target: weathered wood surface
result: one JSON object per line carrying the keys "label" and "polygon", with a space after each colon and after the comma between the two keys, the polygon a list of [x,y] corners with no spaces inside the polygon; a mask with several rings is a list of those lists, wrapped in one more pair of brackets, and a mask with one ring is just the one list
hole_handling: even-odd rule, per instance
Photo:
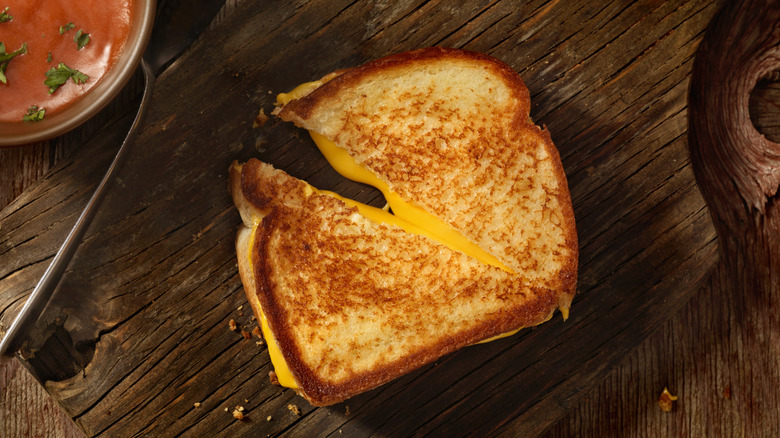
{"label": "weathered wood surface", "polygon": [[33,438],[46,436],[51,437],[76,438],[84,436],[69,417],[50,396],[46,393],[38,382],[24,369],[19,361],[9,360],[0,364],[0,436],[7,437],[26,437]]}
{"label": "weathered wood surface", "polygon": [[[246,2],[161,77],[149,123],[69,272],[32,348],[41,348],[26,363],[87,435],[288,433],[433,434],[541,432],[690,297],[715,261],[715,232],[693,178],[686,147],[686,94],[694,50],[717,5],[703,0],[681,4],[674,2],[494,2],[459,8],[437,2],[392,4],[319,2],[283,7]],[[337,178],[295,128],[274,122],[259,130],[250,127],[258,108],[271,109],[272,94],[332,70],[393,52],[434,44],[464,47],[493,54],[516,68],[532,90],[532,117],[549,127],[563,158],[575,205],[581,244],[580,290],[571,319],[564,324],[557,320],[507,340],[468,348],[383,387],[332,408],[313,409],[289,392],[269,385],[267,353],[226,328],[230,317],[252,328],[236,271],[232,243],[238,220],[225,190],[225,170],[232,159],[258,156],[316,185],[365,201],[376,201],[376,193]],[[83,145],[48,177],[1,213],[0,306],[6,324],[39,276],[111,155],[111,138],[102,135]],[[243,405],[250,421],[236,422],[224,409]],[[304,415],[297,417],[285,408],[289,402],[301,406]]]}
{"label": "weathered wood surface", "polygon": [[[715,219],[720,242],[719,263],[703,289],[655,335],[651,337],[581,403],[546,435],[551,437],[584,436],[716,436],[778,437],[780,432],[780,328],[778,324],[780,255],[776,190],[780,182],[780,84],[777,73],[780,63],[780,2],[731,2],[714,20],[701,47],[693,77],[689,115],[692,154],[699,181]],[[663,413],[654,403],[664,385],[680,397],[673,413]]]}
{"label": "weathered wood surface", "polygon": [[[5,360],[0,357],[0,436],[15,437],[37,437],[50,436],[67,438],[84,436],[43,388],[17,360]],[[66,149],[61,142],[54,141],[19,147],[0,148],[0,210],[17,198],[23,191],[37,183],[66,153]]]}
{"label": "weathered wood surface", "polygon": [[[743,364],[767,361],[767,352],[743,347],[742,339],[751,339],[750,330],[735,320],[736,301],[740,296],[734,293],[721,267],[682,309],[636,349],[599,384],[587,391],[587,395],[544,435],[551,437],[596,436],[600,437],[689,436],[772,436],[771,427],[779,422],[777,410],[759,411],[752,406],[769,406],[766,400],[753,396],[752,378],[775,372],[776,366],[747,369]],[[16,360],[0,365],[0,429],[9,437],[74,437],[82,435],[56,403]],[[34,184],[62,154],[53,154],[44,144],[33,147],[0,149],[0,199],[13,199],[24,189]],[[780,82],[764,81],[751,97],[751,117],[760,131],[777,143],[780,139]],[[680,398],[671,414],[661,411],[656,404],[658,393],[666,385]],[[762,315],[766,310],[762,307],[749,309],[754,315]],[[748,424],[752,425],[751,433],[745,433]],[[768,327],[759,327],[760,332],[768,331]]]}

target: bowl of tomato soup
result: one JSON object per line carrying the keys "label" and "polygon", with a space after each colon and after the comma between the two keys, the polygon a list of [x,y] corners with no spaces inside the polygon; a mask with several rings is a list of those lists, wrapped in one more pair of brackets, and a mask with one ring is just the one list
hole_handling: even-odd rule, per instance
{"label": "bowl of tomato soup", "polygon": [[133,74],[139,64],[153,27],[155,0],[0,0],[0,145],[19,145],[48,139],[73,129],[91,117],[115,97]]}

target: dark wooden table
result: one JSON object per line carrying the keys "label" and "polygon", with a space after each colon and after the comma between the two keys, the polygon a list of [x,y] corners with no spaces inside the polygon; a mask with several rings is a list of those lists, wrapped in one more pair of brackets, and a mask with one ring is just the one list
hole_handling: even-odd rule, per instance
{"label": "dark wooden table", "polygon": [[[722,435],[772,436],[778,434],[778,336],[776,288],[777,260],[770,241],[753,239],[773,219],[774,203],[751,217],[757,226],[743,232],[718,202],[740,205],[719,192],[717,183],[747,172],[743,167],[708,175],[708,144],[688,143],[689,91],[696,51],[720,4],[712,1],[670,2],[473,2],[459,8],[444,2],[384,4],[324,2],[282,6],[230,1],[212,29],[161,76],[148,123],[21,362],[86,435],[424,435],[510,435],[589,436]],[[269,362],[265,349],[227,329],[229,319],[254,327],[237,275],[232,245],[238,221],[227,196],[225,173],[230,160],[257,156],[315,184],[367,202],[379,202],[376,193],[336,177],[311,145],[294,128],[272,121],[260,129],[251,126],[258,109],[270,112],[273,95],[303,81],[392,52],[436,44],[485,51],[511,64],[530,87],[533,119],[548,126],[561,153],[571,187],[581,244],[580,291],[568,322],[556,320],[507,340],[465,349],[383,387],[333,407],[314,409],[293,394],[268,383]],[[106,166],[127,123],[138,88],[131,86],[116,103],[84,128],[45,144],[0,150],[0,206],[10,202],[0,215],[0,322],[7,323],[34,285]],[[65,420],[49,420],[41,428],[34,411],[13,406],[18,396],[47,400],[29,381],[17,365],[5,365],[15,377],[0,396],[0,426],[18,436],[75,433]],[[777,87],[768,81],[753,95],[753,119],[767,133],[777,132]],[[663,412],[655,402],[664,386],[680,397],[671,412]],[[229,411],[243,405],[249,421],[235,421]],[[726,162],[738,153],[729,149],[717,156]],[[300,417],[286,408],[290,403],[302,408]],[[757,241],[766,257],[753,257]]]}

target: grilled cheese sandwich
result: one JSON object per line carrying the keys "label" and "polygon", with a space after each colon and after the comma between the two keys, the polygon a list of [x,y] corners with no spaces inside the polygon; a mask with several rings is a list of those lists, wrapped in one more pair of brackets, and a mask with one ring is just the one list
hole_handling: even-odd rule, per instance
{"label": "grilled cheese sandwich", "polygon": [[527,89],[511,69],[491,57],[457,50],[433,48],[387,57],[357,68],[337,72],[278,96],[276,115],[307,130],[332,167],[347,178],[376,187],[384,195],[393,214],[311,186],[256,160],[231,166],[231,193],[245,223],[238,235],[239,270],[251,305],[259,317],[279,383],[292,388],[315,405],[331,404],[378,385],[466,345],[493,340],[548,320],[556,307],[567,317],[576,282],[576,234],[568,191],[558,155],[547,132],[529,122]]}

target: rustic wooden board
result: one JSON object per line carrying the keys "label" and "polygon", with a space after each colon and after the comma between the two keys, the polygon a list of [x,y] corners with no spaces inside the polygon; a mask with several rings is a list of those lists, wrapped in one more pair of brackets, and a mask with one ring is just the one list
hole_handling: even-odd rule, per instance
{"label": "rustic wooden board", "polygon": [[[689,131],[689,142],[694,155],[693,165],[703,177],[697,179],[714,217],[718,217],[719,261],[707,282],[679,312],[631,354],[575,408],[545,435],[549,437],[593,436],[607,437],[677,436],[716,437],[774,437],[780,435],[780,327],[778,323],[780,254],[777,194],[763,192],[755,182],[763,179],[765,186],[776,188],[780,182],[777,172],[780,147],[780,30],[780,2],[742,0],[728,3],[711,22],[697,55],[690,95],[701,97],[689,101],[689,122],[699,127]],[[655,402],[664,386],[679,397],[671,412],[663,412]]]}
{"label": "rustic wooden board", "polygon": [[[497,2],[457,7],[445,2],[399,2],[391,5],[357,2],[318,2],[283,6],[246,2],[161,76],[148,122],[41,326],[26,364],[88,435],[328,434],[341,432],[363,435],[529,433],[543,431],[628,352],[685,302],[715,261],[715,233],[693,177],[686,147],[686,93],[694,50],[717,5],[710,1],[674,2]],[[533,119],[548,126],[563,158],[574,202],[581,245],[580,291],[568,322],[554,321],[509,339],[467,348],[387,385],[334,407],[314,409],[291,392],[268,384],[270,366],[265,349],[227,329],[231,317],[248,329],[254,326],[236,271],[233,240],[239,222],[226,191],[226,170],[231,160],[258,157],[314,184],[366,202],[380,203],[376,192],[338,178],[300,130],[272,121],[260,130],[251,127],[258,108],[270,112],[274,94],[338,68],[351,66],[392,52],[437,44],[485,51],[512,65],[530,86]],[[110,158],[114,137],[99,134],[0,214],[0,306],[6,324],[42,272]],[[235,421],[227,411],[242,405],[249,421]],[[301,417],[287,410],[289,402],[301,407]],[[121,132],[118,122],[105,132]]]}

